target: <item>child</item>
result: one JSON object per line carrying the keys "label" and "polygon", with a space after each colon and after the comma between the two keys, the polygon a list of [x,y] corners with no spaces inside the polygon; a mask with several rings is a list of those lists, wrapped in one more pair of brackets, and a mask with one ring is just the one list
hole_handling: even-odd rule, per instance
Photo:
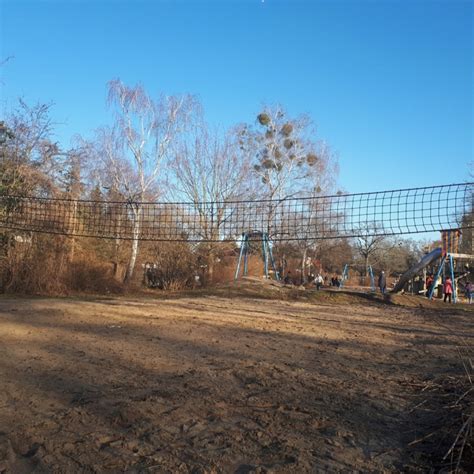
{"label": "child", "polygon": [[448,298],[450,303],[452,302],[452,298],[453,288],[452,282],[450,277],[447,277],[445,281],[443,286],[444,296],[444,302],[446,302]]}

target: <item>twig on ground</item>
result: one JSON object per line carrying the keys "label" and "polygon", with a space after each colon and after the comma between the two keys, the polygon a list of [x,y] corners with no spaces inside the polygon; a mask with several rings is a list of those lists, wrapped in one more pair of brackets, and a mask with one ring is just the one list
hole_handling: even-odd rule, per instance
{"label": "twig on ground", "polygon": [[[470,432],[468,431],[470,430],[465,428],[470,428],[470,424],[472,424],[473,415],[471,414],[464,423],[458,432],[456,437],[450,448],[447,453],[446,453],[442,459],[444,461],[453,451],[459,439],[463,433],[465,431]],[[463,455],[461,451],[460,456]]]}
{"label": "twig on ground", "polygon": [[410,414],[418,408],[425,404],[428,400],[426,399],[424,400],[420,403],[416,405],[410,410],[407,413],[407,415]]}
{"label": "twig on ground", "polygon": [[408,444],[408,446],[412,446],[417,444],[431,437],[437,433],[437,431],[435,431],[423,437],[413,441]]}
{"label": "twig on ground", "polygon": [[453,405],[450,405],[445,408],[454,408],[458,406],[459,402],[463,400],[468,394],[474,390],[474,386],[472,387],[471,387],[460,396]]}

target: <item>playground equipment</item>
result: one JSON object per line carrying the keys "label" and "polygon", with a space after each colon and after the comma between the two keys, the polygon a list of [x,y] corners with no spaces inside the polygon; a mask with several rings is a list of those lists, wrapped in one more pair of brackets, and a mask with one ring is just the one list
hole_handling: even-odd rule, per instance
{"label": "playground equipment", "polygon": [[[345,264],[342,275],[341,281],[340,288],[343,288],[345,282],[348,278],[348,273],[350,266],[351,265]],[[372,267],[370,264],[367,269],[370,277],[371,289],[372,293],[376,291],[375,285],[375,281]]]}
{"label": "playground equipment", "polygon": [[271,263],[276,280],[280,280],[280,277],[276,269],[272,251],[272,244],[266,232],[256,231],[242,232],[241,241],[240,252],[236,270],[234,280],[238,279],[240,272],[241,265],[243,259],[243,276],[247,275],[248,269],[248,256],[250,252],[250,244],[251,240],[261,241],[262,249],[262,255],[264,266],[265,277],[269,279],[269,263]]}
{"label": "playground equipment", "polygon": [[392,291],[394,293],[400,292],[409,281],[425,268],[431,264],[442,256],[442,248],[440,247],[435,249],[423,257],[419,262],[402,274]]}
{"label": "playground equipment", "polygon": [[428,290],[427,296],[432,299],[437,286],[436,284],[442,273],[446,273],[446,266],[448,263],[448,273],[452,281],[453,287],[453,302],[457,302],[458,284],[459,279],[467,276],[469,272],[464,273],[455,278],[455,267],[456,261],[463,260],[474,260],[474,256],[472,255],[458,253],[459,245],[461,236],[461,232],[458,228],[452,230],[445,230],[441,231],[442,246],[435,249],[426,255],[415,265],[404,273],[399,279],[392,291],[394,293],[400,292],[404,288],[405,284],[413,278],[420,272],[440,258],[441,259],[435,274],[434,283]]}
{"label": "playground equipment", "polygon": [[454,260],[452,254],[443,254],[440,264],[434,278],[434,283],[429,290],[428,295],[429,299],[432,299],[434,291],[435,291],[436,283],[440,277],[441,273],[444,269],[445,263],[449,262],[449,273],[451,278],[453,289],[453,303],[456,303],[457,299],[457,286],[456,281],[454,275]]}
{"label": "playground equipment", "polygon": [[[445,264],[449,262],[449,274],[451,278],[453,289],[453,303],[457,303],[457,289],[458,285],[455,276],[455,258],[461,258],[464,256],[458,252],[461,234],[460,229],[456,229],[452,230],[445,230],[441,231],[442,243],[442,258],[434,278],[434,282],[437,282],[441,274],[445,269]],[[429,290],[428,295],[429,299],[432,299],[436,284],[433,284]]]}

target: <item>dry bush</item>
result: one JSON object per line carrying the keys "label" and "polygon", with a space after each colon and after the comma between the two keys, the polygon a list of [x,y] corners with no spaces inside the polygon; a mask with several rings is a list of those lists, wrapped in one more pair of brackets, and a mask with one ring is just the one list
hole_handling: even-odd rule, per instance
{"label": "dry bush", "polygon": [[26,294],[63,295],[78,291],[96,292],[100,293],[109,292],[117,292],[121,291],[121,286],[113,277],[110,265],[103,263],[92,253],[82,252],[77,248],[75,260],[70,263],[71,240],[63,236],[37,234],[20,241],[10,238],[0,264],[0,292]]}
{"label": "dry bush", "polygon": [[353,260],[353,249],[347,239],[332,239],[329,240],[318,242],[316,254],[316,258],[320,261],[323,268],[330,273],[342,273],[345,264],[351,263]]}
{"label": "dry bush", "polygon": [[225,257],[220,259],[220,261],[216,263],[214,271],[213,279],[213,283],[217,284],[221,284],[228,283],[233,281],[237,262],[237,258],[229,257]]}
{"label": "dry bush", "polygon": [[196,258],[189,244],[185,242],[161,242],[154,246],[148,256],[150,263],[157,265],[153,272],[154,286],[161,289],[168,290],[178,290],[194,286],[195,280],[195,276],[198,272]]}
{"label": "dry bush", "polygon": [[65,238],[60,236],[34,235],[31,239],[21,242],[10,239],[5,257],[2,260],[0,279],[0,288],[3,292],[27,294],[62,294],[67,290],[61,277],[64,273],[65,260],[64,243]]}
{"label": "dry bush", "polygon": [[63,279],[64,279],[65,287],[69,290],[75,292],[112,293],[121,293],[123,290],[123,286],[113,275],[113,271],[111,265],[105,263],[95,262],[83,257],[74,261],[67,266]]}
{"label": "dry bush", "polygon": [[[233,256],[227,256],[221,259],[221,261],[216,265],[213,282],[219,284],[232,282],[234,279],[239,257],[237,255]],[[264,273],[262,258],[257,255],[249,255],[248,260],[248,276],[263,277]],[[243,262],[242,260],[239,277],[243,277]]]}

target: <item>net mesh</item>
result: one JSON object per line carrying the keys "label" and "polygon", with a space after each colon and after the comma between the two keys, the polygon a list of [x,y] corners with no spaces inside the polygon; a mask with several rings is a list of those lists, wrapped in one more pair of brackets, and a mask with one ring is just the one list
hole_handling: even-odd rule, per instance
{"label": "net mesh", "polygon": [[473,226],[473,183],[462,183],[427,187],[354,194],[305,197],[276,200],[211,202],[123,202],[59,199],[35,197],[0,196],[0,227],[22,231],[102,238],[131,239],[161,241],[233,241],[244,232],[253,231],[267,233],[273,241],[311,240],[365,236],[411,234],[469,227]]}

